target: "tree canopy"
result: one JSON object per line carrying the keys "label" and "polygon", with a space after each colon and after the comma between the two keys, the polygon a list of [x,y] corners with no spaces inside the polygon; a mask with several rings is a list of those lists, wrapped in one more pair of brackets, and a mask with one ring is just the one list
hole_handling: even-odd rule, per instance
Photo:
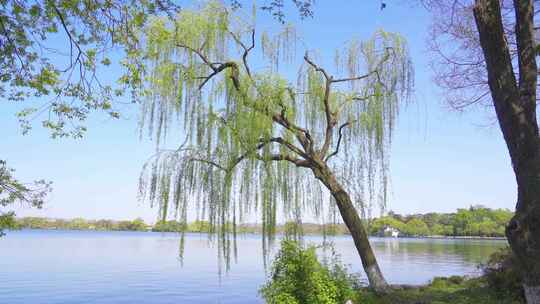
{"label": "tree canopy", "polygon": [[120,116],[112,101],[123,92],[111,83],[103,81],[99,76],[100,71],[113,63],[112,53],[122,47],[128,53],[136,43],[133,30],[146,22],[147,16],[164,12],[173,13],[179,8],[170,1],[96,0],[87,1],[77,0],[30,1],[4,0],[0,3],[0,97],[8,101],[27,103],[26,107],[17,114],[25,134],[32,128],[32,120],[42,118],[42,125],[50,130],[53,137],[81,137],[86,129],[84,122],[90,112],[98,110],[106,112],[112,117]]}
{"label": "tree canopy", "polygon": [[[140,52],[132,54],[127,58],[128,66],[139,67],[130,69],[125,79],[132,87],[134,95],[143,102],[141,126],[158,139],[158,145],[171,127],[185,131],[185,141],[175,150],[160,149],[146,164],[141,175],[140,196],[159,206],[161,219],[166,219],[171,214],[186,223],[188,207],[198,210],[198,216],[209,219],[212,231],[218,233],[222,252],[227,254],[231,239],[225,228],[227,223],[233,223],[233,228],[251,212],[260,212],[263,226],[263,247],[270,240],[275,230],[278,210],[282,211],[284,217],[300,222],[305,210],[322,217],[326,211],[335,215],[336,209],[322,183],[313,182],[313,168],[320,165],[333,170],[354,196],[354,205],[362,210],[368,202],[385,202],[388,182],[388,148],[400,102],[407,98],[412,86],[412,72],[405,42],[399,35],[380,31],[364,42],[353,40],[335,54],[335,67],[341,76],[335,77],[315,62],[315,52],[306,49],[296,83],[280,75],[280,66],[296,62],[297,36],[293,27],[287,25],[281,32],[274,35],[256,32],[254,19],[240,17],[218,3],[211,3],[195,9],[184,9],[174,18],[153,18],[137,37],[143,44]],[[248,63],[254,50],[263,56],[269,67],[257,71]]]}

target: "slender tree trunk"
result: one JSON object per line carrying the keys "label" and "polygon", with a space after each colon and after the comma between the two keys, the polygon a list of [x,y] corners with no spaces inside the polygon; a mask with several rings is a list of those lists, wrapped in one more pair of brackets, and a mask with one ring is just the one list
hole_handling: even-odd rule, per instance
{"label": "slender tree trunk", "polygon": [[312,168],[314,174],[329,190],[336,201],[342,218],[351,234],[358,252],[360,256],[364,271],[365,271],[370,285],[376,292],[383,293],[387,291],[389,286],[384,278],[380,269],[373,251],[370,244],[367,233],[349,195],[337,180],[329,168],[324,164],[319,164],[316,168]]}
{"label": "slender tree trunk", "polygon": [[534,19],[534,2],[530,0],[514,0],[516,23],[515,27],[519,72],[519,81],[517,81],[503,26],[499,0],[475,0],[474,15],[485,60],[488,74],[488,81],[499,124],[508,148],[518,187],[518,196],[515,214],[506,228],[506,234],[511,247],[519,262],[521,267],[526,298],[528,303],[540,304],[540,140],[536,112],[537,66],[535,56]]}

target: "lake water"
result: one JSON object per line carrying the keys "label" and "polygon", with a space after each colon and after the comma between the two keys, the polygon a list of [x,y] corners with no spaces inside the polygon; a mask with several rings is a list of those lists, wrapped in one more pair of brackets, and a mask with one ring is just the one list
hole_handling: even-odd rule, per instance
{"label": "lake water", "polygon": [[[23,303],[104,303],[109,304],[116,303],[262,303],[256,292],[264,282],[266,277],[262,261],[260,236],[248,235],[238,237],[238,261],[232,264],[229,272],[219,276],[216,249],[208,243],[206,235],[192,234],[186,236],[186,248],[182,265],[178,258],[179,236],[169,233],[66,231],[49,231],[28,230],[11,232],[0,240],[0,303],[12,304]],[[435,276],[466,275],[478,274],[477,264],[484,261],[494,251],[506,245],[506,241],[488,240],[381,239],[373,238],[372,243],[384,274],[390,283],[422,284],[427,282]],[[336,249],[345,263],[350,264],[352,272],[361,272],[361,265],[352,241],[347,235],[333,238]],[[321,243],[322,237],[306,237],[306,242]]]}

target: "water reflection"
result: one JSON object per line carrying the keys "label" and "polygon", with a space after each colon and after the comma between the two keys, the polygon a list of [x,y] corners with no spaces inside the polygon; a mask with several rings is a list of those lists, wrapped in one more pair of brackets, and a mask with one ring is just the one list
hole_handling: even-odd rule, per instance
{"label": "water reflection", "polygon": [[[178,259],[178,235],[166,233],[39,231],[11,232],[0,241],[0,303],[239,303],[258,303],[257,290],[265,280],[260,239],[254,235],[243,235],[238,238],[238,261],[232,264],[230,272],[220,279],[217,275],[218,261],[214,245],[208,243],[205,235],[191,234],[186,237],[186,248],[182,267]],[[505,245],[505,241],[396,239],[374,238],[372,243],[384,274],[391,283],[422,284],[436,276],[441,276],[478,273],[476,264],[484,261],[490,253]],[[332,239],[337,251],[354,272],[363,272],[352,240],[347,235]],[[305,242],[319,244],[324,240],[320,237],[308,236]]]}

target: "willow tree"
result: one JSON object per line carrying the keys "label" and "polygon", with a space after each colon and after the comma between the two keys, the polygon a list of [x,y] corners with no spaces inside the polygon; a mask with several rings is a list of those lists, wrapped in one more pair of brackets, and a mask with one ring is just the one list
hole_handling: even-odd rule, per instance
{"label": "willow tree", "polygon": [[[184,10],[175,18],[157,18],[141,31],[141,51],[130,55],[125,63],[130,71],[124,78],[143,101],[142,123],[160,142],[171,128],[179,128],[186,136],[177,150],[159,150],[145,166],[141,178],[141,196],[159,207],[160,218],[164,219],[172,214],[185,224],[188,209],[192,208],[210,222],[211,230],[217,235],[222,254],[227,260],[231,251],[235,253],[236,226],[256,211],[262,218],[264,250],[273,239],[278,214],[298,222],[306,212],[322,218],[329,214],[339,214],[350,231],[371,286],[379,290],[385,289],[387,284],[379,268],[357,209],[371,202],[385,202],[388,180],[388,149],[400,102],[406,100],[412,84],[410,62],[404,40],[398,35],[379,31],[367,42],[352,41],[341,51],[336,52],[335,61],[338,77],[316,62],[313,52],[305,51],[295,84],[280,75],[278,67],[295,62],[296,32],[289,26],[276,35],[256,34],[253,21],[246,22],[219,4],[212,3],[195,10]],[[252,52],[262,55],[269,63],[264,69],[256,70],[248,63]],[[261,40],[259,49],[255,41]]]}

